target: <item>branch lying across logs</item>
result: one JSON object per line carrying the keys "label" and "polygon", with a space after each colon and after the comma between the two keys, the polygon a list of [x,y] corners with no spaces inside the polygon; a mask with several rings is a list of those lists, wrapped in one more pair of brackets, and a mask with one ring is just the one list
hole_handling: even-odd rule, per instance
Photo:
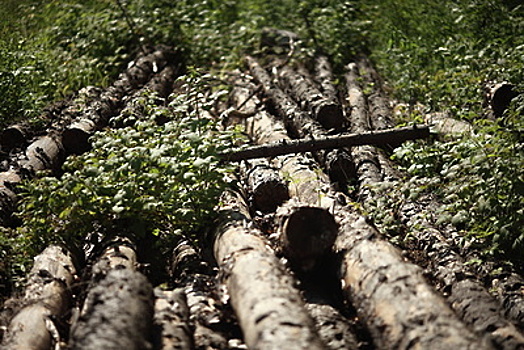
{"label": "branch lying across logs", "polygon": [[64,316],[71,305],[71,288],[76,271],[70,254],[63,248],[56,246],[50,246],[35,258],[34,265],[30,273],[25,291],[22,300],[26,305],[14,315],[7,328],[1,348],[7,350],[47,350],[61,341],[56,322]]}
{"label": "branch lying across logs", "polygon": [[430,135],[429,127],[425,125],[414,125],[416,126],[357,133],[345,134],[333,136],[328,136],[320,138],[289,140],[283,140],[279,142],[249,147],[245,149],[231,151],[221,155],[225,161],[237,161],[265,157],[273,157],[292,153],[311,152],[326,149],[331,149],[367,145],[381,146],[393,143],[401,143],[410,140],[414,140],[428,138]]}

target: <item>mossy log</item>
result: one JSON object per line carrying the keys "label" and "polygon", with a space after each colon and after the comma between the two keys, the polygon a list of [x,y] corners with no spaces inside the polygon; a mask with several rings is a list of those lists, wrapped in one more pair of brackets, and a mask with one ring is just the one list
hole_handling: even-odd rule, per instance
{"label": "mossy log", "polygon": [[345,117],[341,106],[336,99],[330,99],[320,91],[313,80],[308,76],[299,72],[281,61],[278,60],[273,63],[279,83],[283,90],[289,93],[302,109],[309,111],[314,119],[320,123],[326,130],[336,132],[342,131],[345,125]]}
{"label": "mossy log", "polygon": [[240,196],[232,194],[225,198],[221,213],[222,220],[215,233],[214,254],[220,268],[231,299],[231,303],[240,323],[247,346],[254,349],[325,349],[315,329],[313,321],[307,312],[298,290],[295,289],[293,279],[269,247],[267,242],[259,231],[249,225],[250,219],[247,206]]}
{"label": "mossy log", "polygon": [[157,288],[155,291],[155,314],[154,318],[155,336],[155,349],[164,350],[189,350],[194,349],[193,331],[190,325],[189,315],[189,310],[185,293],[183,289],[168,291],[161,290]]}
{"label": "mossy log", "polygon": [[131,349],[141,350],[150,349],[152,345],[152,332],[154,308],[154,300],[153,289],[146,277],[136,270],[136,255],[133,245],[126,240],[118,240],[105,250],[102,256],[93,268],[92,276],[88,293],[78,320],[73,325],[71,333],[70,348],[74,350],[97,349]]}
{"label": "mossy log", "polygon": [[60,336],[58,330],[60,322],[64,321],[71,304],[72,297],[71,290],[76,272],[71,255],[64,249],[57,246],[50,246],[35,258],[34,264],[29,274],[23,296],[19,301],[23,306],[17,311],[7,327],[2,344],[2,349],[9,350],[48,350],[63,340]]}

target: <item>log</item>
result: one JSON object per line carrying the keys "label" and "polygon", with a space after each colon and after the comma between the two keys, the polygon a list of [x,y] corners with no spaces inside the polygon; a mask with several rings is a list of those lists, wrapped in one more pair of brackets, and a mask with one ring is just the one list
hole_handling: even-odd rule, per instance
{"label": "log", "polygon": [[514,85],[510,83],[506,82],[492,82],[484,87],[484,98],[485,102],[491,109],[495,118],[501,118],[509,107],[513,99],[519,95]]}
{"label": "log", "polygon": [[338,233],[338,226],[332,214],[324,208],[302,204],[298,202],[293,201],[281,206],[277,212],[278,232],[279,241],[277,246],[281,252],[288,260],[292,268],[299,271],[306,272],[313,270],[332,250],[336,238]]}
{"label": "log", "polygon": [[[256,79],[262,86],[264,93],[270,102],[270,107],[284,122],[286,126],[296,137],[303,138],[309,137],[316,138],[327,135],[327,132],[323,129],[321,125],[310,117],[305,112],[301,111],[297,104],[280,89],[274,86],[268,73],[259,65],[257,61],[248,56],[246,59],[250,70]],[[315,155],[319,161],[325,168],[335,182],[344,183],[348,181],[352,176],[354,172],[354,168],[349,155],[342,157],[338,157],[336,153],[328,150],[324,151],[318,150]],[[350,178],[339,177],[350,174]]]}
{"label": "log", "polygon": [[410,140],[424,139],[430,136],[429,127],[425,125],[414,125],[414,126],[383,130],[381,131],[372,131],[338,135],[307,139],[291,140],[285,140],[268,144],[249,147],[245,147],[244,149],[228,151],[220,155],[225,161],[236,161],[266,157],[273,157],[292,153],[313,152],[321,150],[351,147],[366,145],[373,145],[378,146],[387,145],[393,143],[401,143]]}
{"label": "log", "polygon": [[283,203],[289,199],[289,193],[287,183],[282,180],[276,169],[270,166],[269,162],[265,160],[257,160],[247,163],[242,175],[243,181],[246,185],[246,189],[249,196],[249,204],[255,211],[259,211],[263,213],[268,213],[273,212]]}
{"label": "log", "polygon": [[432,113],[425,116],[425,122],[440,135],[454,139],[462,137],[466,135],[474,135],[474,129],[473,125],[467,122],[455,119],[451,117],[446,113]]}
{"label": "log", "polygon": [[221,209],[221,222],[215,232],[213,250],[230,296],[232,306],[238,318],[247,346],[254,349],[325,349],[314,327],[313,321],[307,312],[299,292],[293,286],[293,280],[269,247],[267,242],[259,231],[247,223],[251,221],[246,203],[237,195],[233,194],[225,198],[224,205]]}
{"label": "log", "polygon": [[33,174],[39,171],[48,170],[58,171],[63,163],[65,155],[61,139],[58,135],[50,134],[39,138],[29,145],[25,153],[26,159],[19,162],[20,163],[20,167],[26,170],[31,174]]}
{"label": "log", "polygon": [[26,125],[20,124],[16,124],[10,126],[3,130],[0,136],[0,145],[3,150],[9,151],[14,148],[21,147],[26,141],[28,137],[28,133],[29,129]]}
{"label": "log", "polygon": [[315,79],[320,86],[323,94],[330,100],[334,101],[338,101],[338,93],[336,88],[334,84],[335,80],[333,74],[332,68],[328,58],[323,55],[315,57],[314,64]]}
{"label": "log", "polygon": [[101,94],[99,100],[92,103],[87,106],[83,117],[73,123],[63,131],[62,137],[64,146],[68,154],[80,154],[90,149],[89,138],[95,131],[105,126],[112,117],[116,116],[123,107],[123,101],[125,96],[129,96],[134,91],[146,84],[153,74],[158,72],[174,60],[174,53],[170,48],[160,47],[158,49],[144,56],[139,57],[136,61],[131,62],[128,69],[124,72],[120,74],[115,82]]}
{"label": "log", "polygon": [[50,246],[37,256],[28,277],[28,281],[21,301],[24,305],[11,320],[5,334],[2,344],[2,349],[9,350],[47,350],[62,340],[58,334],[56,322],[62,320],[71,306],[71,289],[76,271],[70,254],[63,248],[56,246]]}
{"label": "log", "polygon": [[343,130],[345,125],[345,118],[341,107],[336,99],[330,99],[325,96],[308,76],[301,74],[289,66],[282,63],[279,59],[272,64],[276,67],[278,66],[276,75],[284,91],[288,92],[301,107],[301,108],[310,112],[313,118],[321,124],[326,130],[330,131],[339,132]]}
{"label": "log", "polygon": [[264,27],[261,33],[261,37],[260,46],[272,52],[279,54],[285,53],[289,51],[294,49],[299,40],[298,34],[289,31],[268,27]]}
{"label": "log", "polygon": [[391,128],[395,126],[392,110],[389,101],[384,92],[382,80],[370,61],[367,57],[363,57],[356,61],[358,71],[359,71],[362,79],[364,91],[369,90],[366,97],[368,102],[369,112],[369,117],[372,130],[381,130]]}
{"label": "log", "polygon": [[89,290],[80,315],[71,330],[70,348],[74,350],[85,349],[134,349],[139,350],[150,349],[152,345],[151,333],[154,313],[153,289],[146,277],[136,270],[136,255],[133,244],[127,239],[118,238],[105,250],[101,257],[93,267],[92,276]]}
{"label": "log", "polygon": [[170,291],[166,291],[155,288],[155,314],[154,319],[155,335],[154,349],[165,350],[189,350],[194,349],[193,331],[189,321],[189,310],[185,293],[182,289]]}
{"label": "log", "polygon": [[[396,214],[402,222],[411,228],[410,233],[421,247],[421,252],[427,254],[428,264],[427,268],[438,282],[439,288],[444,295],[449,294],[448,300],[453,309],[466,324],[472,325],[475,331],[480,335],[490,334],[493,339],[503,349],[511,349],[522,345],[522,336],[508,321],[503,319],[499,307],[494,307],[496,303],[486,290],[472,276],[466,277],[468,269],[463,260],[447,243],[440,232],[424,218],[428,215],[416,213],[423,213],[427,207],[409,201],[405,201],[399,205],[400,210]],[[354,148],[352,152],[357,164],[360,187],[358,196],[365,206],[367,200],[379,200],[380,193],[369,190],[387,184],[384,180],[384,173],[393,173],[394,169],[388,158],[377,149]],[[355,76],[348,73],[348,81],[350,100],[359,103],[356,110],[364,110],[363,102],[351,96],[352,93],[357,95],[362,94],[355,82]],[[359,131],[363,131],[367,124],[367,115],[364,111],[352,115],[353,125],[357,126]]]}
{"label": "log", "polygon": [[12,222],[12,214],[16,207],[17,201],[18,199],[15,190],[16,185],[22,181],[22,178],[18,171],[14,170],[8,170],[8,171],[0,173],[0,226],[9,226]]}
{"label": "log", "polygon": [[139,272],[127,269],[110,270],[104,279],[98,282],[89,292],[80,317],[72,329],[70,348],[74,350],[87,349],[117,349],[142,350],[151,348],[151,333],[153,314],[153,289],[146,277]]}

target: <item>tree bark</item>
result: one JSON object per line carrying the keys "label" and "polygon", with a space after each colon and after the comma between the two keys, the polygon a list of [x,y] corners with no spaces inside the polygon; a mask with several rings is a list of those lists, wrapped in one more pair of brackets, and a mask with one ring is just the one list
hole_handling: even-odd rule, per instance
{"label": "tree bark", "polygon": [[[307,137],[316,138],[328,135],[321,125],[299,109],[298,105],[280,89],[274,86],[268,73],[251,57],[247,57],[246,60],[250,70],[256,79],[262,86],[265,94],[268,98],[270,102],[270,107],[284,122],[287,128],[296,136],[303,139]],[[316,156],[334,181],[344,183],[353,177],[354,169],[353,164],[350,160],[350,156],[339,157],[338,152],[332,151],[316,151]]]}
{"label": "tree bark", "polygon": [[15,190],[16,185],[20,183],[23,180],[18,171],[12,170],[8,170],[8,171],[0,173],[0,226],[9,226],[12,222],[12,214],[16,207],[17,201],[18,199]]}
{"label": "tree bark", "polygon": [[35,258],[35,262],[29,274],[28,281],[22,299],[23,306],[10,321],[3,340],[2,349],[9,350],[48,350],[55,344],[61,341],[55,323],[63,318],[71,305],[71,289],[76,271],[71,256],[63,248],[56,246],[50,246]]}
{"label": "tree bark", "polygon": [[185,293],[182,289],[170,291],[164,291],[159,289],[155,289],[155,297],[156,295],[155,308],[154,325],[156,330],[155,349],[168,350],[189,350],[194,349],[193,331],[189,319],[189,310]]}
{"label": "tree bark", "polygon": [[314,64],[315,79],[320,85],[322,92],[329,100],[334,101],[338,101],[338,95],[337,90],[334,84],[335,79],[334,78],[332,68],[328,58],[322,55],[315,57]]}
{"label": "tree bark", "polygon": [[432,127],[436,132],[444,137],[459,138],[465,135],[474,135],[474,128],[472,124],[452,118],[446,113],[432,113],[425,116],[426,123]]}
{"label": "tree bark", "polygon": [[252,161],[246,164],[247,169],[244,169],[243,176],[249,198],[250,207],[257,211],[264,213],[274,212],[282,203],[289,199],[289,193],[287,184],[280,177],[276,169],[272,168],[267,160],[263,160]]}
{"label": "tree bark", "polygon": [[221,209],[222,220],[215,233],[214,254],[224,277],[224,282],[228,289],[232,304],[244,334],[244,338],[248,347],[255,349],[324,349],[299,293],[293,286],[293,280],[269,248],[268,244],[259,231],[248,226],[250,219],[246,204],[238,196],[232,195],[225,200],[226,205]]}
{"label": "tree bark", "polygon": [[314,82],[308,77],[296,71],[289,66],[282,63],[279,59],[274,64],[277,68],[277,76],[281,86],[287,92],[293,97],[302,108],[309,111],[314,119],[320,123],[326,130],[331,131],[338,132],[342,131],[345,125],[345,118],[340,104],[335,100],[327,98],[316,86]]}
{"label": "tree bark", "polygon": [[97,349],[128,349],[145,350],[151,348],[151,333],[154,312],[153,301],[153,289],[147,278],[136,270],[136,255],[133,245],[126,239],[118,239],[107,249],[93,268],[91,284],[79,318],[72,328],[70,346],[72,350]]}
{"label": "tree bark", "polygon": [[25,153],[27,159],[20,161],[20,166],[31,174],[44,170],[50,170],[57,171],[63,163],[65,155],[60,136],[51,134],[46,136],[41,137],[29,145]]}

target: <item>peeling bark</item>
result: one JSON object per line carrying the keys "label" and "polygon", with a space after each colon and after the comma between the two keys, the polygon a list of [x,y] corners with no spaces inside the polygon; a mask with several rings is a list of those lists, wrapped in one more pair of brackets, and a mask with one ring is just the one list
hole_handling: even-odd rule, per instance
{"label": "peeling bark", "polygon": [[287,65],[282,65],[282,61],[278,61],[273,65],[277,66],[277,76],[281,86],[295,99],[302,108],[309,111],[314,119],[318,121],[326,130],[338,132],[343,130],[345,122],[345,118],[341,106],[336,100],[327,98],[316,86],[314,82],[307,76],[301,74]]}
{"label": "peeling bark", "polygon": [[224,277],[224,282],[227,286],[233,307],[235,311],[244,334],[244,338],[248,347],[255,349],[324,349],[299,293],[293,286],[293,280],[268,246],[267,242],[256,229],[247,227],[250,220],[246,204],[237,196],[232,195],[226,200],[226,204],[222,209],[222,221],[215,232],[214,254]]}
{"label": "peeling bark", "polygon": [[28,281],[21,301],[24,306],[17,312],[11,320],[5,334],[2,345],[2,349],[9,350],[47,350],[62,340],[58,333],[56,323],[63,319],[71,305],[71,288],[76,271],[71,256],[63,248],[56,246],[50,246],[35,258],[34,265],[29,274]]}
{"label": "peeling bark", "polygon": [[189,309],[187,303],[187,299],[184,291],[180,289],[171,291],[163,291],[159,289],[155,289],[155,309],[154,324],[157,331],[155,345],[155,349],[168,350],[189,350],[194,348],[193,330],[189,322]]}

